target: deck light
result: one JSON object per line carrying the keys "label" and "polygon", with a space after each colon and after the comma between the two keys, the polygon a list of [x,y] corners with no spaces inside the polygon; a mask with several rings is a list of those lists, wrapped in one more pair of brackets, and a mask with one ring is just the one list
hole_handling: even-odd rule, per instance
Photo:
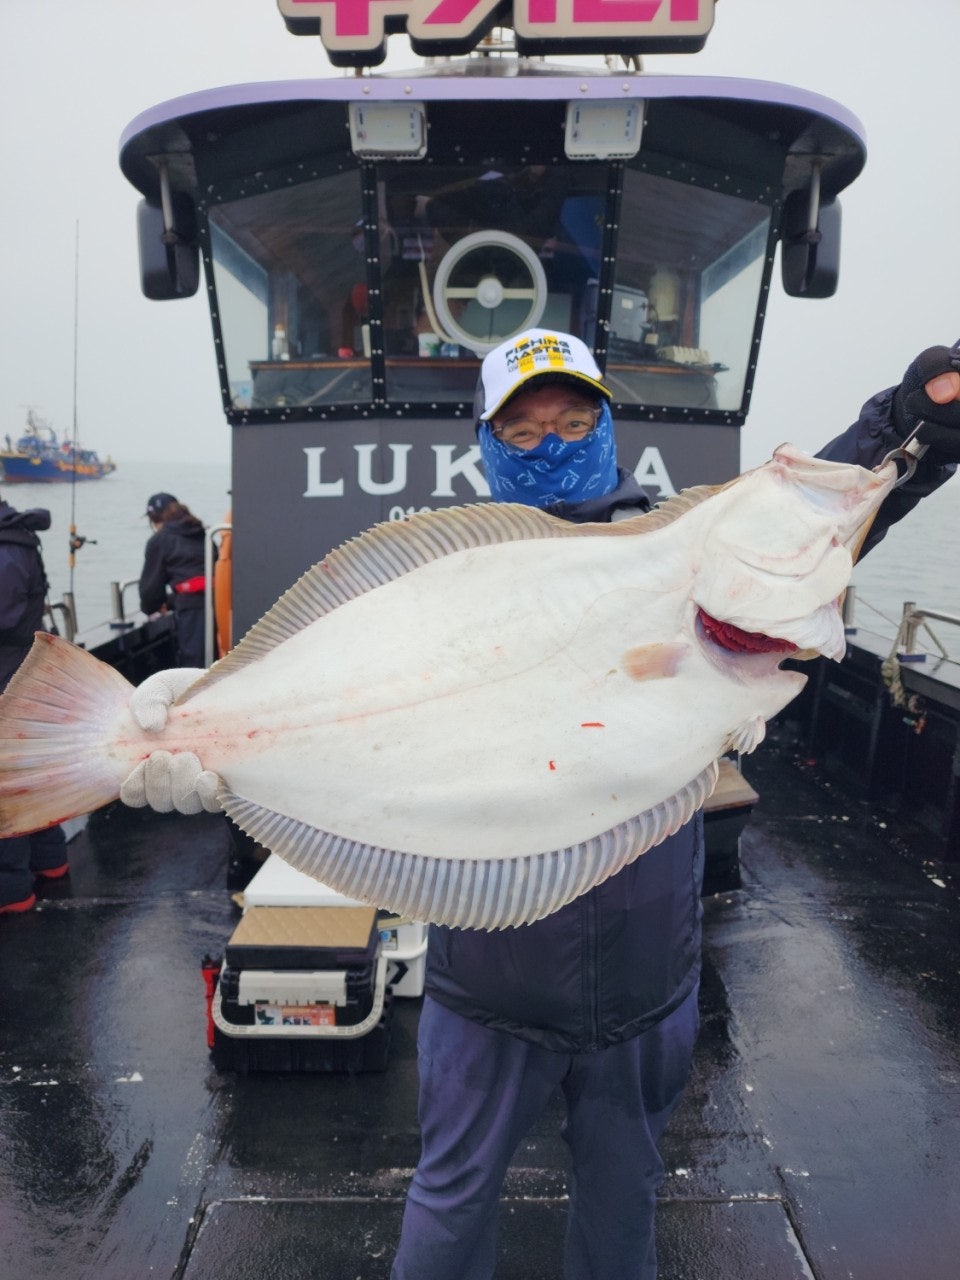
{"label": "deck light", "polygon": [[427,126],[425,105],[421,102],[359,102],[349,104],[349,118],[352,152],[360,159],[370,160],[385,159],[421,159],[427,152]]}
{"label": "deck light", "polygon": [[596,160],[629,159],[636,155],[640,147],[644,103],[640,99],[623,102],[572,101],[568,103],[566,119],[564,145],[567,158]]}

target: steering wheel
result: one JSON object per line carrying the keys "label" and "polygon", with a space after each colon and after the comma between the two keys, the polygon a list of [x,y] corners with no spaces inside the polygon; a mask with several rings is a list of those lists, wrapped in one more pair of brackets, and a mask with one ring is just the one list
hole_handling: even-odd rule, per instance
{"label": "steering wheel", "polygon": [[435,273],[432,292],[434,306],[443,331],[455,341],[481,356],[511,336],[539,323],[547,303],[548,287],[542,263],[533,249],[516,235],[496,230],[469,233],[453,245],[440,262]]}

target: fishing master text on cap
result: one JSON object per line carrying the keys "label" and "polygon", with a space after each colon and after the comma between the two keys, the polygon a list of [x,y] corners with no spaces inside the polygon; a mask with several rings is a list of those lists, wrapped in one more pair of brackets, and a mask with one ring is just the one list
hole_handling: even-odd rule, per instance
{"label": "fishing master text on cap", "polygon": [[572,335],[541,329],[530,329],[506,341],[488,353],[482,362],[476,407],[478,421],[488,421],[529,380],[545,374],[561,375],[585,384],[609,400],[613,395],[602,382],[602,375],[591,352],[584,342]]}

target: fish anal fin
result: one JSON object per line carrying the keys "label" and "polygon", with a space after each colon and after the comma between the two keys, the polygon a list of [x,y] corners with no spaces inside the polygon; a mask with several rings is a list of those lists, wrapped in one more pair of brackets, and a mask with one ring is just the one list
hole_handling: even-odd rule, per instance
{"label": "fish anal fin", "polygon": [[713,762],[674,796],[643,813],[576,845],[526,857],[476,860],[426,856],[374,846],[326,832],[262,807],[223,787],[217,797],[225,811],[248,835],[298,869],[344,895],[418,921],[492,930],[527,924],[548,915],[600,883],[675,832],[695,814],[715,787],[719,764]]}

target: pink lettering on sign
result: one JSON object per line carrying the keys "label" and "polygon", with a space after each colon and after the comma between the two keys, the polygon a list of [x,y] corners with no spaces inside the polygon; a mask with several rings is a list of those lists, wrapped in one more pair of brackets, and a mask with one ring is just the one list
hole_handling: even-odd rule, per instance
{"label": "pink lettering on sign", "polygon": [[426,47],[435,46],[438,50],[473,39],[503,6],[511,11],[510,21],[517,33],[519,43],[526,39],[576,52],[578,43],[596,48],[598,40],[607,38],[632,48],[681,46],[690,50],[694,39],[709,32],[716,0],[505,0],[404,0],[275,0],[281,12],[296,34],[306,34],[305,19],[317,20],[322,41],[331,55],[348,53],[369,54],[356,60],[358,64],[382,57],[386,26],[391,22]]}
{"label": "pink lettering on sign", "polygon": [[[575,24],[598,23],[650,23],[656,17],[662,6],[664,0],[573,0],[573,20]],[[527,0],[527,16],[530,24],[556,24],[558,0]],[[669,16],[671,22],[698,21],[700,0],[669,0]]]}
{"label": "pink lettering on sign", "polygon": [[651,22],[661,7],[661,0],[573,0],[573,20],[575,24],[600,23]]}
{"label": "pink lettering on sign", "polygon": [[469,15],[484,0],[439,0],[438,4],[423,19],[424,26],[440,24],[461,24]]}
{"label": "pink lettering on sign", "polygon": [[337,35],[342,37],[354,35],[366,36],[371,28],[370,11],[373,0],[334,0],[335,14],[335,30]]}
{"label": "pink lettering on sign", "polygon": [[[337,37],[363,36],[369,36],[371,29],[370,10],[375,0],[329,0],[329,8],[333,9],[334,31]],[[310,6],[311,14],[316,10],[317,0],[287,0],[294,5]]]}

